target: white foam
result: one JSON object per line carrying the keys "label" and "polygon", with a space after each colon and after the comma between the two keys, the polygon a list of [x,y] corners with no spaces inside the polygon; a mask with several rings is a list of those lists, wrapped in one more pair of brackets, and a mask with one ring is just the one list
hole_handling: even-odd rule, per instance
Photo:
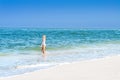
{"label": "white foam", "polygon": [[45,67],[49,66],[47,67],[52,66],[56,64],[50,63],[46,63],[44,64],[39,64],[27,65],[18,66],[15,68],[19,69],[28,68],[41,67]]}

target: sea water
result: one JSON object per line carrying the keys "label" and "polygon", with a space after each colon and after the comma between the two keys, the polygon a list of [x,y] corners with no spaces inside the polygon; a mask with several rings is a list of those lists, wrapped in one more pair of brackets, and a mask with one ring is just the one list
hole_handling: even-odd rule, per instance
{"label": "sea water", "polygon": [[[37,70],[45,69],[53,66],[65,63],[69,63],[78,61],[85,60],[101,58],[108,56],[119,55],[120,53],[120,30],[114,30],[86,29],[50,29],[32,28],[0,28],[0,77],[4,77],[14,75],[25,73]],[[47,55],[46,60],[44,60],[41,54],[41,49],[40,44],[41,46],[42,35],[46,35],[46,51]]]}

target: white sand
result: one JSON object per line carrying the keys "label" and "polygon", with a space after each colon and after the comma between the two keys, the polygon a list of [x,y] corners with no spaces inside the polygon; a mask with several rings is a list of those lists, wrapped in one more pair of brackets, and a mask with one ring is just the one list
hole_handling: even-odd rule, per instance
{"label": "white sand", "polygon": [[103,59],[94,60],[86,61],[77,62],[79,63],[66,64],[59,66],[48,69],[40,70],[42,71],[37,71],[33,72],[20,75],[15,76],[13,77],[1,78],[0,80],[120,80],[120,56],[116,56],[112,57]]}

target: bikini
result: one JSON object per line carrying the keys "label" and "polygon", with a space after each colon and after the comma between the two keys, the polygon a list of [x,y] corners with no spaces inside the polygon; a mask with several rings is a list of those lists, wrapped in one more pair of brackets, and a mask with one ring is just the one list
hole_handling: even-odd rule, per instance
{"label": "bikini", "polygon": [[45,40],[44,42],[43,40],[41,46],[46,46]]}

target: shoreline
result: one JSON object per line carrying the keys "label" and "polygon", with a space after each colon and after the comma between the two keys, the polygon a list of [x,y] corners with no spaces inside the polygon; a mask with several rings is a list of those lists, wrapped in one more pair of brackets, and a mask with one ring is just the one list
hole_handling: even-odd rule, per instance
{"label": "shoreline", "polygon": [[[50,67],[36,70],[26,72],[12,75],[0,77],[0,79],[3,78],[1,79],[5,78],[9,78],[21,75],[26,74],[32,73],[33,72],[45,70],[45,69],[56,68],[56,67],[68,64],[72,64],[81,62],[92,61],[100,60],[113,57],[116,56],[115,54],[114,56],[108,56],[97,58],[90,59],[86,59],[75,61],[70,62],[56,63],[53,65],[52,63]],[[32,65],[26,65],[16,67],[18,68],[22,68],[20,69],[24,68],[22,69],[27,68],[39,66],[42,64],[34,64]],[[118,56],[120,56],[120,55],[117,55]],[[45,65],[47,65],[46,63]]]}
{"label": "shoreline", "polygon": [[18,75],[16,75],[5,77],[1,77],[0,80],[34,80],[35,77],[36,79],[37,80],[41,80],[39,79],[44,80],[69,80],[67,79],[71,80],[75,79],[78,80],[82,79],[83,80],[120,80],[120,55],[116,56],[110,56],[103,58],[94,59],[90,60],[85,60],[77,62],[68,63],[56,66],[51,67],[47,69],[39,70],[32,72],[22,74]]}

